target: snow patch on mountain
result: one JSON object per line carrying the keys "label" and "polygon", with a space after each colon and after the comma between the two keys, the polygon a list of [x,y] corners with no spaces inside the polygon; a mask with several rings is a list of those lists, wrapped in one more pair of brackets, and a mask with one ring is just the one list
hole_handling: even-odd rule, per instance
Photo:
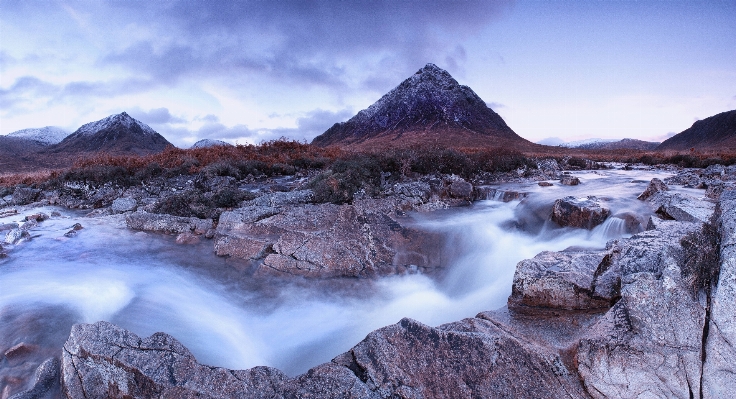
{"label": "snow patch on mountain", "polygon": [[100,131],[116,126],[123,127],[129,129],[136,125],[139,126],[144,133],[150,135],[156,135],[157,133],[147,125],[129,116],[126,112],[122,112],[122,113],[110,116],[97,121],[88,123],[80,127],[74,134],[85,136],[92,135]]}
{"label": "snow patch on mountain", "polygon": [[15,137],[35,141],[45,145],[57,144],[70,134],[70,133],[60,128],[52,126],[47,126],[40,128],[32,128],[19,130],[8,134],[7,137]]}
{"label": "snow patch on mountain", "polygon": [[585,146],[589,146],[594,144],[609,143],[620,141],[622,139],[612,139],[590,138],[592,139],[587,139],[575,141],[567,142],[559,144],[560,146],[570,148],[577,148]]}

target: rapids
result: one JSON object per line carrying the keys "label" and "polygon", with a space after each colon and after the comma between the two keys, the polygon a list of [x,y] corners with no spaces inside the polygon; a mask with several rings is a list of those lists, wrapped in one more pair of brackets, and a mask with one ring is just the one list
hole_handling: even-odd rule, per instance
{"label": "rapids", "polygon": [[[59,352],[73,323],[108,320],[144,337],[161,330],[180,340],[202,363],[239,370],[263,364],[278,368],[294,376],[349,349],[373,330],[409,316],[431,326],[473,316],[479,312],[503,307],[510,293],[516,263],[546,250],[560,251],[571,246],[603,248],[608,240],[629,235],[623,216],[634,217],[645,226],[652,211],[645,202],[635,200],[652,178],[669,176],[663,172],[610,170],[575,174],[582,180],[582,185],[541,187],[535,183],[503,184],[497,188],[529,193],[523,201],[503,202],[492,200],[478,202],[469,207],[412,215],[417,227],[441,232],[446,239],[443,258],[448,260],[444,274],[433,276],[413,274],[368,280],[348,279],[313,280],[295,279],[252,279],[244,270],[245,265],[213,255],[211,240],[190,246],[176,245],[172,236],[130,231],[124,227],[121,217],[87,218],[77,211],[49,207],[32,209],[1,221],[7,223],[36,212],[61,212],[63,216],[44,221],[31,231],[33,240],[17,245],[6,259],[0,259],[0,351],[22,342],[40,347],[43,354]],[[558,227],[548,220],[553,201],[568,195],[581,197],[595,195],[613,216],[592,231]],[[85,226],[76,237],[67,238],[62,235],[76,222]],[[693,195],[702,196],[702,191],[679,188]]]}

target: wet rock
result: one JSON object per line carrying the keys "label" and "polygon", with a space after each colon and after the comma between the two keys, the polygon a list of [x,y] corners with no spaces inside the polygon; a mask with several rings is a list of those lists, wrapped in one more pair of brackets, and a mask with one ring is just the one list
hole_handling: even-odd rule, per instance
{"label": "wet rock", "polygon": [[265,367],[259,367],[244,371],[233,371],[199,364],[188,350],[172,337],[160,332],[144,339],[107,322],[98,322],[94,324],[79,324],[74,326],[63,349],[62,360],[62,376],[63,390],[68,398],[83,398],[166,397],[170,398],[193,397],[226,398],[236,397],[259,398],[274,398],[287,377],[277,370]]}
{"label": "wet rock", "polygon": [[279,213],[280,209],[274,207],[250,205],[251,206],[246,206],[229,211],[223,212],[220,217],[218,225],[218,230],[222,231],[242,229],[247,225],[275,215]]}
{"label": "wet rock", "polygon": [[26,221],[30,221],[32,220],[38,222],[42,222],[49,219],[49,216],[46,214],[41,212],[26,216],[25,219]]}
{"label": "wet rock", "polygon": [[666,219],[688,222],[701,223],[707,223],[713,214],[715,207],[714,203],[700,200],[686,194],[666,192],[659,192],[650,198],[650,201],[657,210],[656,213]]}
{"label": "wet rock", "polygon": [[196,235],[190,232],[186,232],[179,234],[176,238],[176,243],[182,245],[192,245],[196,244],[200,242],[200,235]]}
{"label": "wet rock", "polygon": [[7,244],[14,245],[18,243],[23,241],[30,240],[30,235],[27,230],[22,229],[18,228],[8,231],[5,236],[4,241]]}
{"label": "wet rock", "polygon": [[552,215],[552,221],[563,227],[573,227],[590,229],[602,223],[608,217],[610,213],[609,209],[605,208],[600,205],[595,197],[579,198],[570,196],[556,200],[553,206]]}
{"label": "wet rock", "polygon": [[20,224],[19,227],[22,230],[28,231],[38,226],[38,222],[34,219],[30,219]]}
{"label": "wet rock", "polygon": [[543,181],[541,182],[539,182],[538,185],[542,187],[548,187],[553,186],[553,184],[549,182]]}
{"label": "wet rock", "polygon": [[567,185],[572,186],[581,184],[580,183],[580,179],[572,175],[566,174],[564,174],[560,176],[560,183],[563,185]]}
{"label": "wet rock", "polygon": [[653,178],[644,192],[637,197],[637,199],[642,200],[647,200],[654,195],[660,192],[669,191],[669,187],[663,182],[657,178]]}
{"label": "wet rock", "polygon": [[180,217],[163,214],[156,214],[137,211],[126,216],[126,227],[136,230],[160,232],[172,234],[180,234],[186,232],[192,232],[195,234],[203,234],[214,226],[212,219],[200,219],[192,217]]}
{"label": "wet rock", "polygon": [[60,364],[58,358],[50,358],[46,360],[36,369],[33,387],[29,390],[15,394],[8,399],[38,399],[45,398],[48,393],[59,384]]}
{"label": "wet rock", "polygon": [[607,252],[603,251],[575,251],[555,252],[545,251],[530,259],[522,261],[517,264],[512,287],[512,292],[508,302],[509,309],[521,310],[527,307],[536,307],[566,309],[571,310],[588,310],[609,308],[617,298],[619,294],[617,281],[597,281],[597,277],[603,273],[607,266],[606,258]]}
{"label": "wet rock", "polygon": [[720,268],[717,283],[717,288],[712,294],[707,340],[705,346],[705,359],[703,367],[703,397],[723,398],[731,396],[736,392],[736,362],[736,305],[733,300],[736,296],[736,191],[725,191],[721,197],[717,212],[721,218],[718,224],[720,236]]}
{"label": "wet rock", "polygon": [[60,217],[61,215],[61,213],[57,211],[53,211],[52,213],[51,211],[51,216],[54,217]]}
{"label": "wet rock", "polygon": [[690,397],[699,392],[700,382],[701,354],[705,309],[692,287],[692,276],[688,274],[687,263],[697,251],[704,251],[708,248],[686,248],[680,243],[689,234],[698,232],[703,224],[671,221],[662,221],[656,230],[645,231],[628,239],[615,241],[610,246],[609,269],[620,276],[621,298],[590,330],[577,346],[578,371],[589,393],[595,398],[614,397],[628,398],[647,397]]}
{"label": "wet rock", "polygon": [[0,210],[0,218],[16,215],[18,214],[18,211],[15,209],[3,209],[5,210]]}
{"label": "wet rock", "polygon": [[135,211],[137,207],[137,203],[135,199],[131,198],[118,198],[112,201],[111,208],[112,212],[116,214],[128,212]]}
{"label": "wet rock", "polygon": [[39,197],[41,190],[28,187],[17,187],[14,191],[12,195],[12,203],[16,205],[26,205],[35,202]]}

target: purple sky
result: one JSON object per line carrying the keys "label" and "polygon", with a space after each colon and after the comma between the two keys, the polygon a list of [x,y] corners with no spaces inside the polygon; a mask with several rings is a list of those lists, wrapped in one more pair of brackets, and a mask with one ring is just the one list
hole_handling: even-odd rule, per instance
{"label": "purple sky", "polygon": [[470,86],[521,136],[533,141],[556,136],[568,141],[593,137],[659,140],[689,127],[695,120],[736,108],[736,1],[458,1],[454,2],[364,1],[253,1],[221,2],[187,1],[0,1],[0,135],[25,128],[53,125],[72,131],[85,123],[124,111],[153,127],[176,145],[187,147],[200,138],[222,139],[234,143],[254,143],[283,136],[307,141],[337,122],[347,120],[430,61],[447,70],[461,83]]}

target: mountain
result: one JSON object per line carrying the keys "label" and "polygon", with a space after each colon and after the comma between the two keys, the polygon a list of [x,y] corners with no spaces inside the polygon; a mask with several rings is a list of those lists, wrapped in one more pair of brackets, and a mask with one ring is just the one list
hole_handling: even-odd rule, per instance
{"label": "mountain", "polygon": [[70,134],[66,131],[55,126],[47,126],[40,128],[30,128],[16,131],[8,134],[7,137],[14,137],[34,141],[44,145],[48,145],[57,144]]}
{"label": "mountain", "polygon": [[317,146],[338,146],[359,149],[371,149],[419,144],[427,144],[451,147],[496,147],[500,146],[527,147],[536,145],[520,137],[470,88],[459,84],[449,73],[433,64],[428,64],[368,108],[359,112],[347,122],[337,123],[311,142]]}
{"label": "mountain", "polygon": [[147,125],[129,116],[125,111],[116,115],[112,115],[98,121],[85,124],[59,143],[49,148],[50,152],[56,153],[73,154],[103,152],[115,155],[145,155],[160,152],[171,144],[162,136]]}
{"label": "mountain", "polygon": [[202,139],[193,144],[190,148],[192,149],[203,148],[207,148],[217,146],[221,146],[232,147],[232,144],[220,140],[206,139]]}
{"label": "mountain", "polygon": [[736,149],[736,110],[730,110],[702,120],[697,121],[689,128],[671,137],[660,144],[656,150],[674,150],[676,151],[687,150],[691,148],[720,150],[727,149]]}
{"label": "mountain", "polygon": [[630,149],[636,150],[651,151],[655,150],[660,143],[658,142],[651,142],[634,139],[626,138],[621,140],[612,139],[594,139],[575,142],[571,142],[560,144],[565,147],[592,150],[607,150]]}
{"label": "mountain", "polygon": [[536,142],[537,144],[551,146],[557,146],[561,145],[565,143],[565,141],[558,137],[550,137],[546,138]]}

